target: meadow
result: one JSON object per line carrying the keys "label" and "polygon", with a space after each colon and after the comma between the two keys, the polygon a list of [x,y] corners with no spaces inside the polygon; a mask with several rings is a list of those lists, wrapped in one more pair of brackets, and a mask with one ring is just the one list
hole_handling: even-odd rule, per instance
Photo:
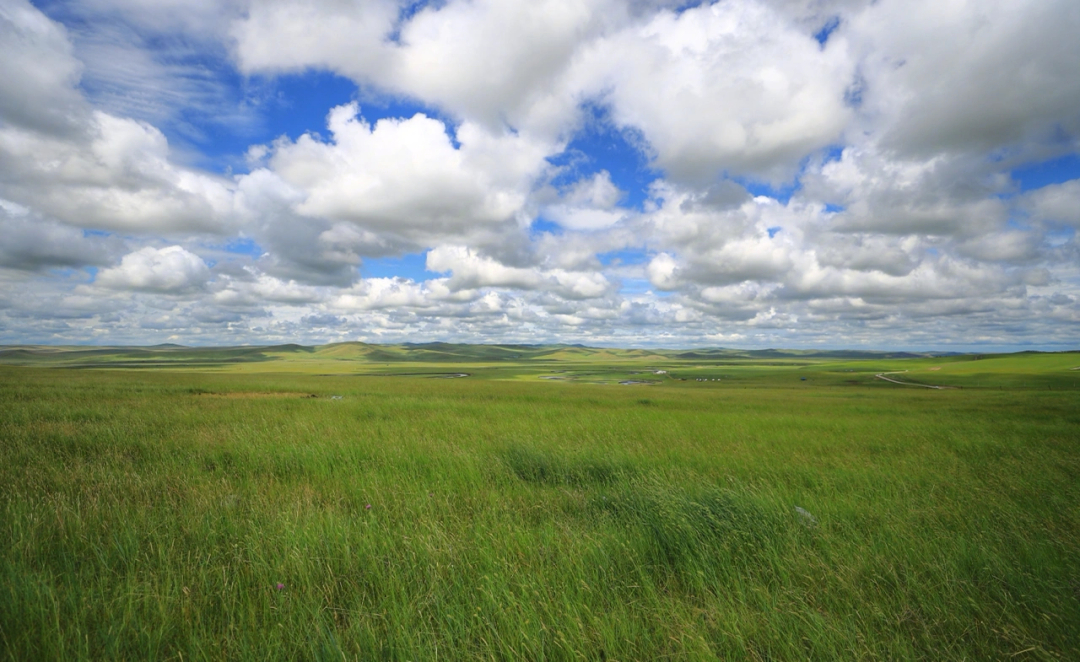
{"label": "meadow", "polygon": [[[0,653],[5,659],[560,660],[1080,659],[1080,353],[945,356],[849,353],[602,350],[561,346],[376,346],[351,343],[313,348],[8,348],[0,351]],[[904,383],[949,387],[933,390],[883,381],[883,372]]]}

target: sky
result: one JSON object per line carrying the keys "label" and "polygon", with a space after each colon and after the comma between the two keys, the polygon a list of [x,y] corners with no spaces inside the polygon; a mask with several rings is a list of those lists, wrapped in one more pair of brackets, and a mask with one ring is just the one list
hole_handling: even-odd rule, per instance
{"label": "sky", "polygon": [[0,0],[0,344],[193,345],[364,342],[582,343],[595,346],[895,349],[961,351],[1080,350],[1080,4],[1073,0],[726,0],[710,3],[644,0]]}

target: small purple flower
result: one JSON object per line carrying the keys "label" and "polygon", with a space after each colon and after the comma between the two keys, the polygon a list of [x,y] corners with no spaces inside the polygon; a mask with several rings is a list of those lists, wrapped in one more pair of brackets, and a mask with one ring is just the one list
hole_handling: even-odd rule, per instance
{"label": "small purple flower", "polygon": [[372,506],[370,505],[372,504],[366,504],[365,506],[365,510],[370,510]]}
{"label": "small purple flower", "polygon": [[282,583],[277,583],[276,586],[276,590],[280,591],[284,589],[285,587],[286,586]]}

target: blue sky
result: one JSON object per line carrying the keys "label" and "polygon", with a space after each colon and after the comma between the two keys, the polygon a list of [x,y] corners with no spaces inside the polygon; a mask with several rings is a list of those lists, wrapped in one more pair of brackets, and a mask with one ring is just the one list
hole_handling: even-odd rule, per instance
{"label": "blue sky", "polygon": [[437,3],[237,0],[233,3],[130,0],[7,1],[0,15],[0,284],[0,343],[229,343],[429,340],[584,343],[598,345],[970,349],[1077,349],[1080,329],[1080,81],[1068,74],[1080,59],[1080,17],[1068,1],[955,2],[945,12],[932,0],[832,1],[722,0],[714,3],[449,0]]}

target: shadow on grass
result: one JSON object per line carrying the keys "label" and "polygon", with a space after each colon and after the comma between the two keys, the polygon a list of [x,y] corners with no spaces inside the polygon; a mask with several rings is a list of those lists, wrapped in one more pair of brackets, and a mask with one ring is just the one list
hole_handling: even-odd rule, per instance
{"label": "shadow on grass", "polygon": [[573,487],[580,501],[568,495],[566,501],[564,512],[573,512],[599,526],[605,521],[625,531],[651,569],[685,578],[705,570],[715,577],[717,573],[760,572],[813,534],[800,520],[798,514],[790,505],[772,501],[745,488],[720,486],[713,484],[674,483],[669,479],[644,473],[634,464],[609,458],[581,456],[516,445],[503,449],[500,459],[518,480],[537,486]]}
{"label": "shadow on grass", "polygon": [[609,485],[635,474],[635,468],[628,463],[600,457],[567,457],[556,453],[518,445],[514,445],[503,450],[501,458],[515,476],[524,482],[542,485],[585,486],[592,485]]}
{"label": "shadow on grass", "polygon": [[718,563],[756,563],[775,556],[778,551],[789,546],[796,531],[794,517],[779,505],[766,502],[746,491],[709,486],[695,487],[682,487],[648,481],[636,481],[618,494],[601,497],[594,505],[628,528],[640,532],[640,540],[647,541],[647,551],[655,564],[678,571],[712,566]]}

